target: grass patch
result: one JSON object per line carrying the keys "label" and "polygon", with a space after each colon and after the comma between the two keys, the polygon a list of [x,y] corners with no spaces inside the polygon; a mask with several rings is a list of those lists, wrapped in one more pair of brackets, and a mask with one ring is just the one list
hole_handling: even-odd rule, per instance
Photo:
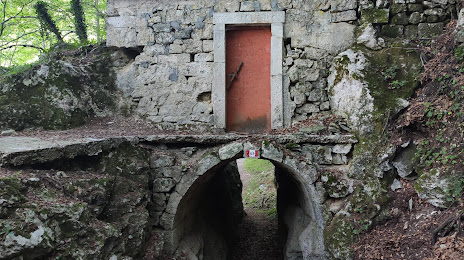
{"label": "grass patch", "polygon": [[274,171],[275,167],[272,163],[266,160],[256,159],[245,159],[244,164],[245,171],[250,174],[250,181],[248,186],[244,187],[243,202],[245,207],[253,208],[268,213],[271,217],[276,211],[276,199],[277,195],[275,183]]}

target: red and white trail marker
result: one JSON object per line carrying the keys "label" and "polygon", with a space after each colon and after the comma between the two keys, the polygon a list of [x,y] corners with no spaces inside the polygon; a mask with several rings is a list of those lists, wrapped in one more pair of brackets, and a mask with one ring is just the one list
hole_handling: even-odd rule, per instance
{"label": "red and white trail marker", "polygon": [[247,150],[246,153],[246,157],[251,158],[259,158],[259,150]]}

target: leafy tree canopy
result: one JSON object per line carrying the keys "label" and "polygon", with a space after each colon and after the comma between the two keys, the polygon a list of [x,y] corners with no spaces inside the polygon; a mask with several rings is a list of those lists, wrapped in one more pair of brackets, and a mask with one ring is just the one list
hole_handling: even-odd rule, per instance
{"label": "leafy tree canopy", "polygon": [[[37,60],[40,54],[49,50],[59,42],[61,37],[64,42],[71,45],[76,45],[87,42],[96,43],[103,41],[105,33],[106,0],[82,0],[78,1],[68,0],[0,0],[0,67],[13,67],[31,63]],[[72,8],[79,1],[82,8],[77,13],[83,17],[77,18],[86,22],[78,24],[80,27],[76,29],[76,13]],[[48,13],[49,17],[43,16],[37,12],[37,8],[45,8]],[[50,19],[57,28],[50,27],[50,24],[44,24],[44,20]],[[86,41],[83,37],[87,37]]]}

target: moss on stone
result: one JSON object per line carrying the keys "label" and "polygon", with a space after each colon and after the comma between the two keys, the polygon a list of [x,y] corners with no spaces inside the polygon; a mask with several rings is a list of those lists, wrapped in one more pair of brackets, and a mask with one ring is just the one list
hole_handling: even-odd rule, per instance
{"label": "moss on stone", "polygon": [[[418,78],[422,70],[420,58],[420,54],[409,46],[399,44],[377,51],[372,51],[360,46],[353,48],[363,52],[369,64],[364,71],[364,76],[363,80],[367,82],[367,86],[371,95],[374,99],[374,108],[373,119],[376,125],[377,132],[379,132],[384,128],[385,120],[398,111],[394,111],[398,108],[398,100],[401,99],[407,100],[412,96],[419,83]],[[394,70],[396,69],[394,78],[389,78],[385,73],[389,70]]]}
{"label": "moss on stone", "polygon": [[389,22],[389,9],[365,9],[363,10],[362,11],[362,21],[365,23],[385,24]]}
{"label": "moss on stone", "polygon": [[324,231],[324,240],[326,243],[328,251],[330,252],[335,259],[352,259],[351,245],[354,241],[354,229],[352,223],[342,218],[344,216],[338,215],[334,217],[331,223]]}
{"label": "moss on stone", "polygon": [[63,130],[84,124],[88,118],[94,116],[102,111],[112,111],[116,110],[115,85],[115,76],[110,67],[111,61],[108,55],[102,55],[94,59],[97,60],[89,66],[68,63],[61,60],[56,60],[43,64],[37,64],[29,70],[3,78],[0,82],[1,89],[0,94],[0,129],[7,128],[18,130],[26,128],[39,128]]}
{"label": "moss on stone", "polygon": [[[99,168],[101,172],[115,176],[122,176],[135,181],[141,184],[146,185],[148,182],[149,175],[148,171],[150,154],[146,150],[134,145],[130,143],[124,143],[113,151],[102,156]],[[105,179],[100,180],[93,180],[95,184],[104,184],[109,180]]]}

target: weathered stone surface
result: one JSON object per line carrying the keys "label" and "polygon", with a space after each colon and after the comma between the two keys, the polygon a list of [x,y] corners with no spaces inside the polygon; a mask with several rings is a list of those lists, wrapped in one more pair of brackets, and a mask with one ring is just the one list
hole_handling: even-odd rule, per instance
{"label": "weathered stone surface", "polygon": [[437,207],[445,208],[451,205],[453,199],[449,193],[452,183],[455,182],[458,177],[454,176],[451,178],[448,176],[443,176],[438,169],[432,169],[428,172],[425,172],[420,174],[419,178],[415,181],[414,187],[419,197],[424,200]]}
{"label": "weathered stone surface", "polygon": [[170,192],[172,189],[176,184],[176,183],[173,179],[169,178],[157,178],[159,179],[155,179],[153,185],[154,192]]}
{"label": "weathered stone surface", "polygon": [[95,139],[91,138],[70,140],[63,140],[49,141],[38,138],[26,137],[6,137],[4,138],[0,138],[0,165],[15,165],[39,163],[64,158],[73,158],[79,155],[96,155],[102,152],[102,150],[113,148],[118,146],[125,141],[124,138],[100,139]]}
{"label": "weathered stone surface", "polygon": [[396,169],[399,176],[403,178],[408,178],[409,175],[412,174],[417,163],[415,160],[416,157],[415,154],[417,150],[415,146],[416,145],[410,145],[398,155],[396,157],[393,161],[392,163],[393,165]]}
{"label": "weathered stone surface", "polygon": [[241,143],[232,143],[219,149],[219,158],[222,160],[226,160],[231,159],[242,153],[243,149],[243,144]]}
{"label": "weathered stone surface", "polygon": [[363,75],[362,71],[366,65],[366,59],[363,53],[350,50],[348,50],[337,56],[335,65],[331,68],[332,74],[328,77],[330,97],[330,102],[333,112],[348,119],[350,127],[361,133],[365,133],[371,131],[371,127],[372,113],[374,108],[373,103],[373,99],[369,92],[365,82],[358,80]]}
{"label": "weathered stone surface", "polygon": [[153,168],[157,168],[166,167],[174,165],[175,161],[175,158],[172,156],[167,155],[163,155],[153,154],[150,159],[150,166]]}
{"label": "weathered stone surface", "polygon": [[455,41],[459,43],[464,42],[464,9],[460,9],[458,19],[455,31]]}
{"label": "weathered stone surface", "polygon": [[361,12],[362,21],[366,23],[386,24],[389,22],[389,18],[390,10],[388,9],[366,9]]}
{"label": "weathered stone surface", "polygon": [[342,198],[347,196],[353,192],[354,191],[353,182],[352,180],[347,180],[343,179],[339,176],[331,172],[327,171],[324,171],[321,176],[321,180],[325,189],[330,197],[335,198]]}
{"label": "weathered stone surface", "polygon": [[399,189],[403,189],[401,188],[403,187],[401,183],[398,179],[394,179],[394,180],[390,187],[392,191],[395,191]]}
{"label": "weathered stone surface", "polygon": [[279,161],[277,162],[282,162],[283,158],[283,152],[268,141],[263,141],[261,149],[262,149],[262,157],[265,158],[272,160]]}
{"label": "weathered stone surface", "polygon": [[333,147],[332,152],[334,153],[346,155],[347,154],[351,151],[352,147],[352,145],[350,144],[342,145],[338,144]]}
{"label": "weathered stone surface", "polygon": [[384,47],[385,47],[385,43],[383,39],[376,36],[376,32],[372,24],[367,24],[369,25],[366,25],[363,31],[359,37],[357,39],[357,43],[360,44],[364,44],[367,48],[375,50],[378,50]]}
{"label": "weathered stone surface", "polygon": [[209,153],[211,154],[207,154],[199,161],[195,170],[195,173],[198,175],[202,175],[205,173],[214,166],[220,163],[220,159],[218,158],[216,154],[213,154]]}
{"label": "weathered stone surface", "polygon": [[418,26],[418,33],[419,37],[424,38],[428,38],[433,37],[439,35],[443,33],[444,24],[442,23],[420,23]]}
{"label": "weathered stone surface", "polygon": [[[118,111],[118,103],[119,94],[114,86],[115,76],[112,69],[112,57],[106,54],[109,50],[102,48],[97,48],[94,56],[86,66],[72,62],[66,61],[58,57],[48,57],[49,62],[34,66],[28,71],[3,77],[0,83],[0,131],[9,129],[18,130],[40,127],[46,129],[56,129],[60,130],[72,128],[83,124],[92,116],[102,117],[110,115]],[[53,54],[57,56],[64,54]]]}

